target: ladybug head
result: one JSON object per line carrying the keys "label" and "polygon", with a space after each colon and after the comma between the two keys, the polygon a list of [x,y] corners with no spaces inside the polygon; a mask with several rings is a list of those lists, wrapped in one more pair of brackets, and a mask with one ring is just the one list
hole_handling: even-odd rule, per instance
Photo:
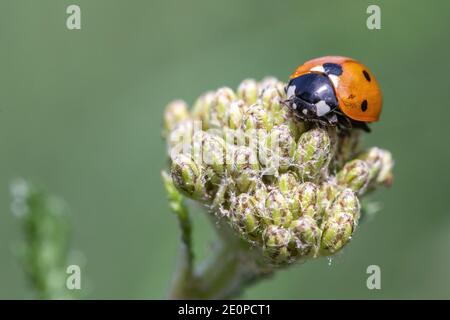
{"label": "ladybug head", "polygon": [[290,80],[286,88],[287,100],[288,104],[299,117],[306,119],[316,119],[322,117],[331,121],[333,115],[332,111],[338,107],[338,102],[333,85],[329,78],[326,74],[318,73],[306,73]]}

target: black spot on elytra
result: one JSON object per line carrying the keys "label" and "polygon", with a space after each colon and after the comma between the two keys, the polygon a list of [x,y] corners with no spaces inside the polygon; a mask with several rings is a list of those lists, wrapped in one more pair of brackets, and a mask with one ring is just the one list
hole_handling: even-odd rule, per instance
{"label": "black spot on elytra", "polygon": [[329,75],[330,74],[334,75],[339,76],[342,74],[343,70],[341,65],[333,63],[324,63],[323,66],[325,73]]}
{"label": "black spot on elytra", "polygon": [[370,76],[366,70],[363,70],[363,74],[367,81],[370,82],[371,81],[371,77]]}
{"label": "black spot on elytra", "polygon": [[368,107],[368,103],[367,100],[364,100],[361,104],[361,109],[364,113],[366,111]]}

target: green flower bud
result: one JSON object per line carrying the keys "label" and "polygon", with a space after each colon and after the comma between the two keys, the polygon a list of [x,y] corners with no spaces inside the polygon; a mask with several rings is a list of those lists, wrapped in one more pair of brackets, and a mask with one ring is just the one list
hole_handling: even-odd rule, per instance
{"label": "green flower bud", "polygon": [[378,175],[376,180],[378,184],[383,184],[389,186],[392,184],[393,178],[392,170],[394,165],[394,161],[393,160],[392,155],[389,151],[383,150],[383,152],[381,158],[382,166],[381,164],[381,169]]}
{"label": "green flower bud", "polygon": [[218,89],[211,104],[209,111],[209,127],[223,128],[222,127],[228,124],[228,113],[231,105],[234,100],[236,100],[236,96],[232,89],[225,87]]}
{"label": "green flower bud", "polygon": [[244,104],[245,103],[241,100],[236,100],[231,103],[227,111],[227,124],[229,128],[234,129],[238,129],[241,127],[242,123],[243,116],[242,112]]}
{"label": "green flower bud", "polygon": [[257,99],[258,91],[258,86],[256,81],[252,79],[249,79],[242,81],[237,90],[237,94],[240,99],[244,100],[247,105],[251,105],[255,103]]}
{"label": "green flower bud", "polygon": [[240,174],[243,170],[250,169],[255,171],[259,169],[259,163],[255,151],[248,147],[242,146],[234,147],[229,149],[230,158],[227,162],[227,168],[231,174],[236,176]]}
{"label": "green flower bud", "polygon": [[190,157],[182,154],[179,154],[172,159],[171,174],[175,187],[186,195],[192,198],[197,199],[201,198],[205,191],[203,185],[202,177],[201,176],[201,172],[199,168]]}
{"label": "green flower bud", "polygon": [[285,196],[287,201],[288,201],[288,205],[289,209],[294,217],[300,216],[300,203],[297,196],[298,192],[299,183],[297,175],[293,172],[288,172],[281,174],[278,178],[277,182],[278,190]]}
{"label": "green flower bud", "polygon": [[278,187],[279,191],[285,195],[289,195],[293,193],[298,187],[299,183],[297,175],[293,172],[288,172],[281,174],[278,179]]}
{"label": "green flower bud", "polygon": [[237,187],[240,192],[247,192],[255,184],[257,179],[259,176],[259,163],[257,157],[255,153],[251,148],[245,147],[237,147],[230,149],[231,157],[227,163],[227,168],[229,172],[235,180]]}
{"label": "green flower bud", "polygon": [[292,241],[297,255],[302,257],[307,256],[316,257],[320,244],[321,235],[321,231],[316,222],[312,217],[308,216],[303,216],[298,219],[293,221],[290,226],[290,229],[292,233]]}
{"label": "green flower bud", "polygon": [[270,259],[272,263],[279,264],[288,263],[292,261],[291,253],[289,249],[289,244],[291,241],[291,233],[288,229],[278,226],[273,225],[269,225],[263,232],[263,251],[264,255]]}
{"label": "green flower bud", "polygon": [[302,134],[297,144],[297,149],[295,155],[295,164],[301,179],[310,180],[317,180],[322,170],[325,168],[329,161],[330,157],[330,151],[331,147],[329,135],[324,129],[316,128],[308,131]]}
{"label": "green flower bud", "polygon": [[366,162],[361,160],[356,159],[346,163],[342,170],[337,174],[337,183],[342,186],[349,188],[358,193],[363,193],[369,181],[369,168]]}
{"label": "green flower bud", "polygon": [[230,206],[229,199],[236,193],[236,189],[235,184],[233,180],[227,177],[223,177],[216,188],[212,188],[208,198],[212,199],[212,204],[211,209],[214,209],[219,217],[223,217],[228,215]]}
{"label": "green flower bud", "polygon": [[169,150],[176,148],[178,151],[178,153],[182,153],[183,147],[184,145],[188,146],[188,150],[190,153],[191,147],[192,138],[194,131],[194,121],[182,121],[174,128],[172,130],[168,135],[167,142]]}
{"label": "green flower bud", "polygon": [[352,190],[347,188],[339,192],[334,200],[331,205],[329,212],[327,212],[327,216],[334,216],[342,212],[351,214],[354,219],[355,226],[359,219],[360,211],[360,204],[357,196]]}
{"label": "green flower bud", "polygon": [[285,196],[277,189],[273,189],[268,195],[265,202],[265,209],[263,213],[263,217],[264,221],[268,224],[272,224],[285,227],[289,226],[294,218],[293,213],[289,207],[289,202]]}
{"label": "green flower bud", "polygon": [[273,114],[275,113],[279,113],[280,112],[282,107],[281,104],[280,98],[280,94],[276,88],[274,87],[269,87],[262,91],[261,96],[260,96],[263,107],[265,108]]}
{"label": "green flower bud", "polygon": [[202,125],[202,129],[205,130],[209,129],[210,108],[215,97],[215,93],[211,91],[200,96],[194,104],[192,111],[192,117],[197,120],[200,120]]}
{"label": "green flower bud", "polygon": [[329,209],[332,203],[342,188],[343,187],[340,187],[334,183],[329,182],[325,182],[320,185],[317,195],[317,200],[319,216],[324,216],[325,212],[327,212]]}
{"label": "green flower bud", "polygon": [[357,157],[362,160],[363,160],[368,164],[369,170],[369,185],[374,186],[381,184],[389,186],[391,185],[393,179],[392,170],[394,163],[390,152],[376,147],[370,148],[370,149]]}
{"label": "green flower bud", "polygon": [[167,133],[175,128],[177,124],[189,118],[188,106],[184,101],[180,100],[175,100],[168,104],[166,107],[164,115],[164,127]]}
{"label": "green flower bud", "polygon": [[286,171],[293,162],[294,156],[296,149],[296,144],[290,133],[289,128],[285,125],[281,125],[273,128],[262,140],[259,150],[259,159],[262,165],[275,171],[279,171],[283,172]]}
{"label": "green flower bud", "polygon": [[333,216],[328,219],[324,224],[323,231],[321,239],[320,252],[321,255],[330,255],[335,253],[341,249],[351,238],[353,231],[354,221],[352,215],[346,212],[339,212]]}
{"label": "green flower bud", "polygon": [[295,193],[295,196],[298,201],[300,205],[301,215],[304,216],[310,216],[314,218],[318,212],[317,199],[317,195],[318,191],[316,185],[310,182],[306,182],[301,184],[300,184],[298,188]]}
{"label": "green flower bud", "polygon": [[183,154],[191,157],[195,160],[195,141],[194,137],[203,134],[201,126],[201,122],[197,120],[184,120],[177,125],[170,133],[167,139],[168,143],[168,153],[172,159],[179,154]]}
{"label": "green flower bud", "polygon": [[[228,148],[223,139],[217,136],[202,132],[202,134],[194,135],[194,142],[196,146],[195,150],[201,152],[201,164],[206,168],[211,168],[218,176],[222,176],[224,172],[225,166],[226,153]],[[200,146],[200,150],[198,149]]]}
{"label": "green flower bud", "polygon": [[260,235],[260,225],[259,221],[260,213],[258,202],[254,197],[249,195],[245,193],[242,193],[234,200],[231,208],[230,219],[230,223],[233,228],[238,231],[241,237],[245,239],[248,239],[253,241],[257,240]]}
{"label": "green flower bud", "polygon": [[251,195],[255,197],[255,198],[258,202],[259,203],[265,204],[265,201],[268,195],[268,192],[266,184],[264,183],[260,177],[256,177],[253,184],[251,186],[248,191]]}
{"label": "green flower bud", "polygon": [[244,113],[243,120],[243,128],[245,131],[250,130],[259,129],[263,129],[269,132],[272,128],[273,124],[271,119],[267,111],[261,105],[257,104],[253,104],[246,109]]}
{"label": "green flower bud", "polygon": [[271,88],[272,88],[276,89],[279,93],[280,94],[280,98],[283,100],[286,98],[285,95],[284,89],[286,85],[286,84],[280,81],[274,77],[266,77],[260,82],[259,87],[259,89],[258,96],[262,96],[264,92],[265,91]]}
{"label": "green flower bud", "polygon": [[242,171],[240,175],[235,178],[236,185],[239,192],[247,192],[253,189],[254,189],[256,183],[259,176],[259,172],[247,169],[243,171]]}
{"label": "green flower bud", "polygon": [[297,141],[302,133],[306,131],[306,126],[305,122],[296,120],[292,113],[281,101],[285,99],[284,94],[284,88],[280,88],[279,86],[270,86],[265,88],[262,92],[260,97],[262,104],[268,111],[272,120],[274,126],[285,125],[289,127],[291,134],[295,141]]}
{"label": "green flower bud", "polygon": [[352,190],[347,188],[338,193],[338,194],[325,214],[323,225],[323,233],[321,243],[321,254],[326,255],[333,254],[342,248],[350,239],[359,219],[360,213],[360,206],[358,198]]}
{"label": "green flower bud", "polygon": [[285,106],[282,110],[282,111],[284,115],[284,123],[289,127],[291,135],[294,139],[296,141],[298,141],[300,137],[303,133],[307,131],[307,124],[304,122],[298,121],[286,107]]}

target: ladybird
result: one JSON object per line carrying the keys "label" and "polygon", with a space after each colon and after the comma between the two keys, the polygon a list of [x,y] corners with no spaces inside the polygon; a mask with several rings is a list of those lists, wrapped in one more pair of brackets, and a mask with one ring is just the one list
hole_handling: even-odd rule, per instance
{"label": "ladybird", "polygon": [[327,56],[310,60],[299,66],[291,76],[288,84],[285,89],[287,98],[285,103],[294,113],[298,117],[306,121],[314,121],[322,124],[335,125],[345,128],[355,127],[370,131],[367,123],[378,121],[382,107],[382,95],[377,80],[371,71],[363,64],[351,58],[338,56]]}

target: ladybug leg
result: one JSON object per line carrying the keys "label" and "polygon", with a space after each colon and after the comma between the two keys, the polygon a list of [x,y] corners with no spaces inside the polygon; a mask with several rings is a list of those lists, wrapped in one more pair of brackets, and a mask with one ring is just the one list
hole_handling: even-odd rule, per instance
{"label": "ladybug leg", "polygon": [[331,112],[325,115],[324,116],[324,117],[326,120],[330,125],[334,125],[338,124],[338,119],[337,115],[333,112]]}
{"label": "ladybug leg", "polygon": [[368,126],[366,122],[358,121],[356,121],[352,120],[352,124],[354,128],[357,128],[369,133],[371,132],[371,130],[369,126]]}
{"label": "ladybug leg", "polygon": [[329,117],[331,118],[332,116],[332,122],[338,125],[339,128],[344,129],[351,129],[352,127],[352,123],[350,119],[346,116],[338,109],[336,109],[338,108],[334,109],[332,113],[330,113]]}
{"label": "ladybug leg", "polygon": [[347,131],[353,128],[360,129],[366,132],[371,132],[371,130],[365,122],[352,120],[342,113],[340,111],[336,110],[336,114],[338,119],[338,126],[342,129]]}
{"label": "ladybug leg", "polygon": [[338,122],[341,128],[348,130],[355,128],[360,129],[366,132],[371,132],[371,130],[367,124],[366,122],[353,120],[349,118],[339,110],[335,110],[336,115],[337,113],[338,118]]}
{"label": "ladybug leg", "polygon": [[347,117],[345,115],[341,115],[337,118],[339,118],[339,122],[341,125],[347,129],[351,129],[353,128],[353,124],[351,120]]}
{"label": "ladybug leg", "polygon": [[318,125],[323,127],[327,127],[334,124],[330,124],[330,122],[326,120],[319,118],[315,118],[317,119],[310,119],[306,121],[310,121],[310,122],[318,124]]}

